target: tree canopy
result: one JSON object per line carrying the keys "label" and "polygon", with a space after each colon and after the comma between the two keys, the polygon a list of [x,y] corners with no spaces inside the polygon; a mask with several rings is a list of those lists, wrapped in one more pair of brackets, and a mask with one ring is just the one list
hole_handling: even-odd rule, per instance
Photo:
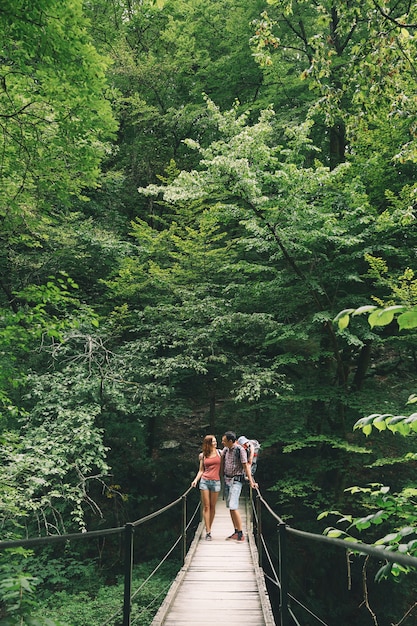
{"label": "tree canopy", "polygon": [[[406,403],[415,401],[416,234],[416,143],[415,110],[416,6],[404,0],[327,1],[277,0],[243,2],[188,0],[14,0],[0,5],[0,126],[1,130],[0,193],[0,515],[5,538],[97,528],[103,522],[121,524],[190,483],[203,435],[233,429],[263,442],[259,478],[282,516],[308,529],[323,530],[322,519],[333,511],[350,524],[349,532],[365,532],[370,540],[401,549],[405,517],[412,525],[415,414],[403,415]],[[411,596],[404,582],[404,594],[392,608],[378,595],[378,607],[396,622],[406,612]],[[380,578],[406,573],[395,568],[381,572]],[[324,599],[323,611],[333,611],[332,598]],[[13,569],[19,570],[19,555],[13,555]],[[407,535],[410,554],[416,541]],[[369,512],[377,503],[384,513]],[[174,462],[180,475],[171,476]]]}

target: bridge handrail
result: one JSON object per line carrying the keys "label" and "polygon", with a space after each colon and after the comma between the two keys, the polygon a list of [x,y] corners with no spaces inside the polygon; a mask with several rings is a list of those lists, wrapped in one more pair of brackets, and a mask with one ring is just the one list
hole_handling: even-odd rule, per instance
{"label": "bridge handrail", "polygon": [[[287,535],[291,535],[312,541],[334,545],[351,553],[364,554],[417,569],[417,558],[412,556],[363,543],[350,540],[345,540],[300,530],[292,527],[276,514],[261,494],[260,490],[257,488],[249,491],[250,501],[253,513],[253,518],[256,522],[259,565],[261,566],[263,549],[274,577],[273,579],[265,573],[265,578],[279,589],[280,601],[278,610],[279,612],[280,626],[289,626],[290,622],[300,626],[289,604],[288,600],[290,599],[297,604],[319,623],[325,625],[324,621],[316,615],[289,593],[289,581],[287,561]],[[261,504],[278,523],[279,556],[278,561],[279,575],[273,563],[263,534],[261,530]],[[255,501],[253,491],[257,493]]]}
{"label": "bridge handrail", "polygon": [[[9,548],[24,547],[32,547],[37,545],[64,542],[71,540],[83,540],[117,534],[124,534],[125,554],[124,595],[123,605],[111,618],[111,619],[123,612],[123,626],[131,626],[131,611],[132,593],[133,556],[134,528],[160,515],[180,503],[182,503],[182,532],[169,553],[174,549],[182,539],[182,557],[184,562],[186,553],[187,531],[196,513],[195,511],[189,523],[187,525],[187,495],[194,489],[190,486],[181,496],[172,502],[152,513],[132,522],[128,522],[124,526],[120,527],[75,533],[69,533],[57,535],[50,535],[42,537],[35,537],[17,540],[8,540],[0,541],[0,552]],[[196,510],[197,511],[200,505],[199,503]],[[158,568],[152,573],[155,573]]]}
{"label": "bridge handrail", "polygon": [[193,487],[189,487],[181,496],[174,501],[162,508],[140,519],[131,523],[135,527],[150,520],[158,516],[183,501],[183,500],[193,489]]}
{"label": "bridge handrail", "polygon": [[[96,537],[125,533],[126,525],[124,526],[92,531],[55,535],[49,535],[42,537],[38,537],[16,540],[6,540],[0,541],[0,551],[5,549],[19,547],[29,547],[46,543],[56,543],[74,539],[79,540],[89,539]],[[174,501],[158,510],[135,521],[129,523],[134,527],[146,522],[160,515],[181,502],[190,492],[194,488],[190,487],[178,498]]]}
{"label": "bridge handrail", "polygon": [[[179,535],[169,550],[148,576],[136,590],[132,593],[131,588],[129,591],[129,608],[132,601],[143,588],[151,579],[162,566],[183,538],[184,541],[184,536],[186,532],[191,525],[200,507],[200,502],[199,502],[190,518],[188,523],[183,530],[183,534]],[[153,605],[158,598],[166,593],[167,589],[164,589],[155,597],[150,602],[137,617],[139,620],[143,611],[145,611],[152,605]],[[181,497],[169,505],[157,511],[160,513],[164,512],[169,509],[175,504],[177,504],[190,492],[191,488]],[[122,609],[119,609],[106,620],[101,626],[107,626],[120,614]],[[156,516],[152,514],[137,521],[145,521]]]}
{"label": "bridge handrail", "polygon": [[259,488],[257,491],[259,500],[276,520],[281,524],[285,524],[286,532],[293,535],[319,542],[336,545],[352,552],[361,552],[379,558],[383,558],[389,561],[417,568],[417,557],[403,554],[399,552],[395,552],[360,542],[355,542],[350,540],[344,540],[299,530],[285,523],[271,508],[260,493]]}

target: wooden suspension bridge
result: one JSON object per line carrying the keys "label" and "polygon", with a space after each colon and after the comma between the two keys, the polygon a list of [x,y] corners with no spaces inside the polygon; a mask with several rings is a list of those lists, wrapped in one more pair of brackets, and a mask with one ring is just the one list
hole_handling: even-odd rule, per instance
{"label": "wooden suspension bridge", "polygon": [[274,626],[275,622],[265,584],[263,571],[258,565],[258,554],[252,532],[249,509],[241,510],[244,526],[245,541],[241,543],[232,540],[226,541],[226,537],[233,531],[230,515],[223,500],[219,499],[216,508],[216,515],[212,530],[212,541],[206,541],[204,525],[200,523],[184,563],[151,625],[154,626],[235,626],[247,623],[257,626]]}
{"label": "wooden suspension bridge", "polygon": [[[132,622],[132,601],[144,584],[150,580],[175,547],[181,544],[183,565],[160,608],[153,619],[152,626],[238,626],[248,623],[257,626],[299,626],[312,623],[327,626],[329,625],[291,593],[289,571],[292,555],[288,541],[289,537],[305,542],[335,547],[344,552],[353,552],[390,563],[398,563],[417,571],[417,558],[397,551],[392,551],[376,546],[303,531],[289,526],[273,510],[258,490],[255,500],[251,489],[247,500],[244,521],[245,543],[224,540],[233,531],[230,516],[223,500],[218,500],[212,532],[213,538],[211,542],[205,541],[205,534],[202,522],[198,523],[197,531],[187,553],[187,531],[199,509],[199,504],[188,523],[187,496],[195,490],[190,486],[187,491],[174,501],[162,508],[142,518],[119,527],[78,533],[37,537],[14,540],[0,540],[0,551],[20,547],[32,548],[48,544],[95,540],[99,537],[121,535],[124,540],[124,553],[125,567],[123,604],[99,626],[112,626],[116,623],[125,626],[140,626],[142,617],[139,612]],[[182,532],[166,556],[137,591],[132,591],[132,576],[134,561],[134,530],[179,505],[182,505]],[[273,558],[262,530],[262,511],[273,519],[277,526],[278,554]],[[272,590],[276,589],[275,600],[275,621],[265,583],[266,578]],[[255,534],[248,513],[252,504],[255,523]],[[257,564],[267,558],[268,574]],[[244,497],[240,503],[244,510]]]}

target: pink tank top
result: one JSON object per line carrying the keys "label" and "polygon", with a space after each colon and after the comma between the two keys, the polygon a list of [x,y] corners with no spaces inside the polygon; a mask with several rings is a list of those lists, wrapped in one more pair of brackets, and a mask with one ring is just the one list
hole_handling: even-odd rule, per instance
{"label": "pink tank top", "polygon": [[203,457],[203,465],[204,469],[202,477],[208,480],[220,480],[220,471],[221,457],[217,452],[215,457]]}

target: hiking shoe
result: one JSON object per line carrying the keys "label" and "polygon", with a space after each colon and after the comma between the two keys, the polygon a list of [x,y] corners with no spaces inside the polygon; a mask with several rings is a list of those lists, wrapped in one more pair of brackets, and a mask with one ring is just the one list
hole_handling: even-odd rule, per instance
{"label": "hiking shoe", "polygon": [[243,533],[241,534],[236,537],[236,541],[239,542],[243,542],[245,541],[245,537],[244,537]]}
{"label": "hiking shoe", "polygon": [[205,540],[208,541],[212,541],[212,537],[210,532],[208,533],[206,533],[206,535]]}
{"label": "hiking shoe", "polygon": [[226,540],[237,540],[238,538],[238,532],[234,532],[233,534],[226,538]]}

